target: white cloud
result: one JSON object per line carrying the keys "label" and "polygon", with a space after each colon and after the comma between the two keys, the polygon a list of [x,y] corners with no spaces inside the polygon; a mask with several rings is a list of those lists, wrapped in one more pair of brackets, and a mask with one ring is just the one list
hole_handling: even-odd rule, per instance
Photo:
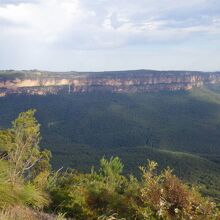
{"label": "white cloud", "polygon": [[22,3],[17,5],[9,4],[4,7],[0,7],[0,18],[12,23],[13,25],[8,27],[4,27],[2,31],[12,37],[20,36],[31,39],[34,41],[47,42],[52,42],[56,40],[60,32],[67,30],[77,21],[73,18],[77,18],[80,12],[78,9],[78,1],[63,1],[59,4],[58,1],[48,0],[46,1],[41,1],[37,3]]}
{"label": "white cloud", "polygon": [[[220,10],[220,3],[215,0],[163,0],[159,1],[151,0],[94,0],[28,0],[0,0],[0,57],[6,63],[15,62],[19,67],[19,63],[24,63],[28,60],[33,65],[44,63],[46,68],[46,64],[41,60],[48,60],[47,56],[51,56],[51,53],[62,53],[64,61],[69,59],[70,54],[77,55],[73,50],[95,51],[102,50],[113,50],[117,51],[120,49],[132,48],[131,51],[136,48],[159,47],[164,44],[168,44],[175,48],[177,44],[182,44],[193,41],[207,42],[207,39],[219,44],[220,28]],[[10,57],[12,59],[7,61],[6,57]],[[60,56],[52,56],[59,57],[58,62],[60,62]],[[13,50],[13,54],[9,53]]]}

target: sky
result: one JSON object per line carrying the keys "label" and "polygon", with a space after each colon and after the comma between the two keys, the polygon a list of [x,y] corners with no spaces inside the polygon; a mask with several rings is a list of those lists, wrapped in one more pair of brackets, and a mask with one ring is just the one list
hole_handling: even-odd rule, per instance
{"label": "sky", "polygon": [[187,70],[220,71],[220,0],[214,0],[0,0],[0,69],[35,69],[57,71],[97,71],[139,69],[174,70]]}

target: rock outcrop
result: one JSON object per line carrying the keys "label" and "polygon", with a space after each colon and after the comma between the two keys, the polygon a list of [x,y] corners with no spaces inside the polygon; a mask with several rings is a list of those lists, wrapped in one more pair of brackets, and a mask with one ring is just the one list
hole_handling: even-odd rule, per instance
{"label": "rock outcrop", "polygon": [[31,70],[33,71],[15,71],[12,70],[8,71],[0,71],[0,96],[5,96],[11,94],[29,94],[33,95],[35,94],[42,95],[64,93],[89,92],[100,91],[107,91],[121,93],[153,92],[165,90],[173,91],[180,90],[189,90],[194,87],[198,87],[208,83],[216,83],[220,82],[220,72],[206,72],[184,71],[158,71],[146,70],[126,71],[104,72],[91,72],[93,73],[77,72],[57,73]]}

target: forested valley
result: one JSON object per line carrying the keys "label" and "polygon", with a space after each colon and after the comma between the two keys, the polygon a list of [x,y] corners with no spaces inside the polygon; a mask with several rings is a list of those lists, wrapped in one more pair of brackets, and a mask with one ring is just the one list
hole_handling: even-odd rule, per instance
{"label": "forested valley", "polygon": [[154,161],[146,160],[145,166],[139,166],[140,178],[137,178],[133,175],[123,175],[123,170],[124,166],[119,157],[111,157],[109,160],[104,157],[100,160],[100,164],[98,168],[91,167],[90,172],[83,173],[73,169],[52,169],[50,162],[52,156],[50,151],[41,149],[39,145],[41,139],[40,130],[40,126],[34,115],[36,110],[30,110],[21,113],[12,123],[10,128],[1,130],[0,135],[0,219],[4,220],[21,219],[78,219],[76,220],[92,219],[158,219],[219,219],[220,215],[217,205],[211,199],[205,198],[199,193],[199,189],[195,186],[190,186],[184,183],[177,177],[173,174],[171,169],[167,168],[160,172],[156,172],[158,164]]}

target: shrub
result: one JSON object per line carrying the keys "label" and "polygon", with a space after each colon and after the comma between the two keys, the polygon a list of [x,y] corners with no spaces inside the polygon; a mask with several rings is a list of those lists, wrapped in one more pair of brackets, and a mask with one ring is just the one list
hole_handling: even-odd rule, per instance
{"label": "shrub", "polygon": [[152,210],[154,210],[157,216],[166,219],[204,219],[202,220],[216,219],[220,217],[220,216],[215,204],[207,199],[205,199],[193,188],[190,189],[187,185],[181,182],[172,172],[169,168],[164,171],[159,175],[156,175],[155,171],[157,166],[157,163],[149,161],[147,168],[141,166],[141,170],[143,175],[143,186],[141,189],[141,198],[144,203],[150,206]]}

